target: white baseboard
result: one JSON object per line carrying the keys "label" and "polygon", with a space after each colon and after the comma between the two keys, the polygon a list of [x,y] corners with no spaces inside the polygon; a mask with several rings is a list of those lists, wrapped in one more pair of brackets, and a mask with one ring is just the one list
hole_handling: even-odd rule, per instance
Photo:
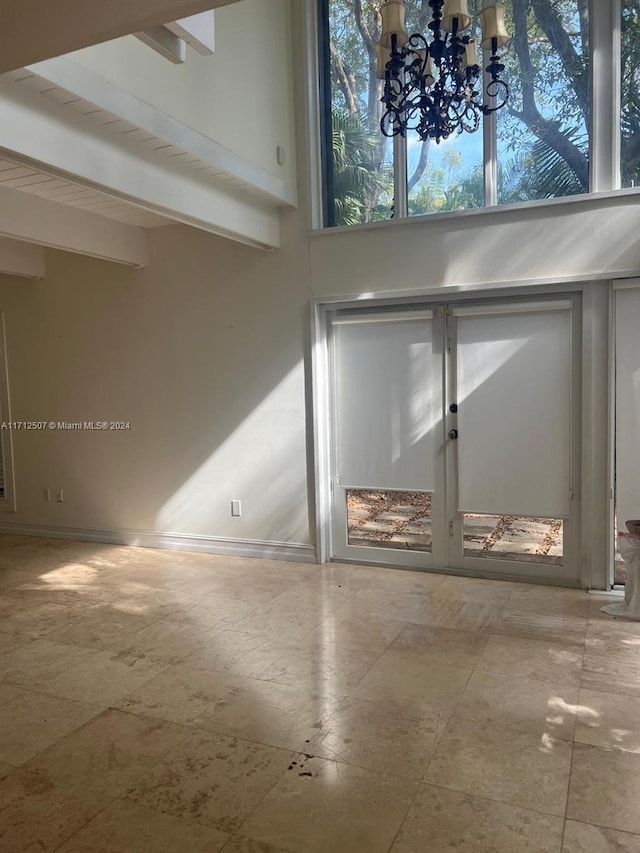
{"label": "white baseboard", "polygon": [[4,521],[0,520],[0,533],[8,533],[38,537],[57,538],[101,543],[173,550],[183,550],[222,555],[239,556],[307,563],[316,563],[316,551],[313,545],[305,544],[205,536],[124,529],[109,529],[82,527],[71,527],[54,524]]}

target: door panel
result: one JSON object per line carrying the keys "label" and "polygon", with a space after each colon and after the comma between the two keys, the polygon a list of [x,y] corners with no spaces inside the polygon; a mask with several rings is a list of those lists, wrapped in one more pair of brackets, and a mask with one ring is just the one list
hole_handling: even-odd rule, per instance
{"label": "door panel", "polygon": [[625,521],[640,518],[640,286],[634,288],[616,289],[615,294],[615,319],[616,345],[615,349],[616,377],[616,506],[619,531],[626,531]]}
{"label": "door panel", "polygon": [[579,372],[574,365],[575,318],[570,298],[525,302],[480,302],[426,310],[336,312],[332,320],[333,432],[333,554],[336,558],[425,568],[433,567],[561,580],[576,580],[580,502],[574,498],[579,485],[571,481],[580,445],[574,434],[579,415]]}
{"label": "door panel", "polygon": [[571,441],[571,303],[562,303],[565,307],[540,309],[532,306],[526,310],[516,305],[511,314],[505,306],[497,306],[499,313],[491,314],[489,308],[456,310],[456,352],[458,444],[458,507],[459,511],[530,517],[560,518],[569,516]]}
{"label": "door panel", "polygon": [[433,516],[442,524],[445,498],[437,482],[442,479],[442,318],[434,320],[431,310],[414,311],[338,314],[333,320],[334,432],[334,550],[337,557],[395,562],[405,565],[430,565]]}

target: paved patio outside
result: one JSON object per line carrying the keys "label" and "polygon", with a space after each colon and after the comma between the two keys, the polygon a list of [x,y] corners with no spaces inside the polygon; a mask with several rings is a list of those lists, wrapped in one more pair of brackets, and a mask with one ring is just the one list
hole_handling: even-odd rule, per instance
{"label": "paved patio outside", "polygon": [[[348,527],[350,544],[427,551],[431,551],[431,494],[424,493],[358,490],[349,490],[348,495]],[[492,516],[477,514],[464,514],[464,555],[561,564],[563,551],[562,520],[509,516]]]}

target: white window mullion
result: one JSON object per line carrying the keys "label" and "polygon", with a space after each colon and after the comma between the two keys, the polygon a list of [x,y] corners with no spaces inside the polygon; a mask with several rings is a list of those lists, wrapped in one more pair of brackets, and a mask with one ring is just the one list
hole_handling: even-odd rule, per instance
{"label": "white window mullion", "polygon": [[[484,207],[496,206],[498,202],[498,173],[497,150],[497,113],[492,113],[483,117],[483,140],[484,162]],[[486,85],[488,75],[484,71],[484,80]]]}
{"label": "white window mullion", "polygon": [[590,138],[591,142],[590,163],[590,192],[603,192],[620,188],[620,90],[621,58],[620,54],[621,32],[621,0],[591,0],[590,8],[591,102]]}
{"label": "white window mullion", "polygon": [[[484,207],[496,206],[498,202],[498,173],[497,150],[497,113],[494,112],[483,117],[484,197]],[[488,63],[487,58],[491,52],[487,50],[482,50],[482,62],[483,70],[482,75],[483,97],[489,106],[495,106],[495,99],[487,95],[487,87],[491,81],[491,75],[485,70]],[[491,0],[483,0],[483,6],[488,6]]]}
{"label": "white window mullion", "polygon": [[407,139],[398,133],[393,139],[394,186],[394,218],[406,218],[408,215],[408,183],[407,160]]}

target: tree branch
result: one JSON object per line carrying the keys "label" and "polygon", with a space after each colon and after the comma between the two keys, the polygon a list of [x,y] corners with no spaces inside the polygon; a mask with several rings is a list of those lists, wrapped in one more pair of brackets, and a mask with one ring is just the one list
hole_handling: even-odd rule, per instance
{"label": "tree branch", "polygon": [[418,182],[419,182],[423,175],[427,165],[430,145],[431,140],[428,138],[422,142],[419,159],[414,171],[408,182],[407,191],[409,194]]}
{"label": "tree branch", "polygon": [[360,113],[359,108],[354,77],[349,71],[332,40],[330,46],[331,66],[339,86],[344,96],[347,109],[351,115],[359,117]]}
{"label": "tree branch", "polygon": [[[558,123],[543,117],[539,111],[535,99],[535,73],[529,50],[527,28],[527,10],[528,0],[513,0],[514,40],[514,48],[519,61],[521,71],[522,111],[511,110],[512,114],[519,119],[542,141],[551,147],[567,164],[586,191],[588,188],[589,174],[587,157],[581,152],[561,130]],[[547,0],[531,0],[534,5]]]}
{"label": "tree branch", "polygon": [[548,0],[531,0],[531,5],[538,23],[558,55],[566,74],[574,88],[580,109],[587,124],[589,120],[589,81],[586,67],[582,58],[576,51],[569,35],[565,30],[563,23],[556,10]]}

